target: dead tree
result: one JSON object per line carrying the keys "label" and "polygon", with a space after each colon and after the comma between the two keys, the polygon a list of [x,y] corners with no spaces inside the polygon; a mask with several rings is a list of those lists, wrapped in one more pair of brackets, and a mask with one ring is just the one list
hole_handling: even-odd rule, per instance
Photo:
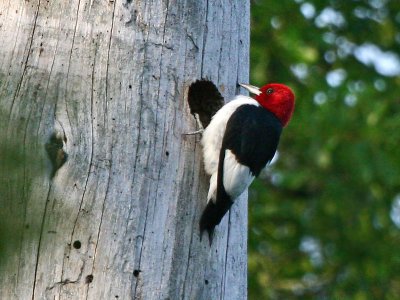
{"label": "dead tree", "polygon": [[206,238],[200,241],[198,221],[206,202],[208,179],[203,170],[199,137],[182,137],[182,133],[196,130],[196,124],[188,103],[188,92],[192,83],[200,79],[207,79],[220,90],[226,100],[238,93],[237,82],[248,82],[249,56],[249,1],[163,0],[146,1],[116,0],[74,0],[68,1],[14,0],[0,2],[0,126],[3,157],[0,161],[0,252],[0,294],[3,299],[245,299],[247,294],[247,196],[243,195],[218,227],[211,249]]}

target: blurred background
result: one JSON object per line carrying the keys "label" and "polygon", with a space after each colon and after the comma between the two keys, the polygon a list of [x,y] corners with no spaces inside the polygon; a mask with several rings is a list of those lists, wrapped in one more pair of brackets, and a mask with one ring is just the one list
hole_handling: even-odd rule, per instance
{"label": "blurred background", "polygon": [[252,0],[251,47],[251,84],[262,85],[268,82],[283,82],[294,89],[297,101],[293,119],[282,135],[279,152],[268,173],[252,185],[249,204],[249,299],[400,299],[400,57],[400,0],[394,0],[282,0],[278,1]]}

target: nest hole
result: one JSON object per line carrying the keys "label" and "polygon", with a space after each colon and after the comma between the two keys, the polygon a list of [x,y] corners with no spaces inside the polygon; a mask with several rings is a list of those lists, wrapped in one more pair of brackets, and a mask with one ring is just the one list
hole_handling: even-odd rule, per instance
{"label": "nest hole", "polygon": [[191,113],[193,115],[197,114],[204,129],[210,122],[212,117],[224,104],[224,99],[216,86],[212,81],[202,79],[196,81],[189,87],[188,96],[188,101]]}

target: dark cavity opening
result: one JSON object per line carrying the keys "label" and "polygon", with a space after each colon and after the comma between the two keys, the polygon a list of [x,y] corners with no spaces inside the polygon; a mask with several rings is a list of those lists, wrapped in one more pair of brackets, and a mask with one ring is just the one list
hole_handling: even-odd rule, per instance
{"label": "dark cavity opening", "polygon": [[45,144],[45,148],[52,166],[51,174],[51,178],[53,178],[58,169],[62,167],[62,165],[66,162],[68,157],[67,153],[65,153],[63,149],[64,141],[66,144],[66,138],[65,136],[63,137],[54,133],[50,136],[50,137],[49,141]]}
{"label": "dark cavity opening", "polygon": [[92,274],[88,275],[87,274],[85,281],[87,284],[91,283],[92,282],[94,277],[93,276]]}
{"label": "dark cavity opening", "polygon": [[133,274],[135,276],[133,277],[138,277],[141,271],[139,270],[134,270]]}
{"label": "dark cavity opening", "polygon": [[81,247],[81,242],[79,240],[75,240],[77,241],[74,241],[73,246],[75,249],[80,249]]}
{"label": "dark cavity opening", "polygon": [[212,117],[224,104],[224,99],[220,93],[218,89],[211,81],[202,79],[193,83],[189,88],[188,97],[188,101],[190,109],[192,115],[198,114],[201,123],[204,128],[210,123]]}

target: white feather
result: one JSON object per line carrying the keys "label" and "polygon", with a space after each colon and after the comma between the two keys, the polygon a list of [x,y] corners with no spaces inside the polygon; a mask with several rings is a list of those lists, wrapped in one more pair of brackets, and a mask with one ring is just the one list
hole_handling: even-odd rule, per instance
{"label": "white feather", "polygon": [[255,177],[251,173],[249,167],[241,164],[237,161],[235,156],[231,150],[226,150],[225,153],[224,165],[223,184],[226,191],[233,201],[234,200],[241,195],[244,191],[251,184]]}
{"label": "white feather", "polygon": [[204,131],[202,139],[203,153],[204,160],[205,170],[207,174],[212,175],[217,172],[218,168],[218,164],[220,151],[223,137],[225,132],[227,122],[234,111],[240,106],[245,104],[249,104],[259,106],[258,102],[252,98],[242,95],[238,95],[231,101],[222,107],[213,117],[210,123]]}
{"label": "white feather", "polygon": [[218,172],[214,172],[216,173],[213,173],[210,179],[210,183],[208,195],[207,200],[208,200],[207,202],[211,200],[215,203],[216,199],[217,187],[217,176]]}
{"label": "white feather", "polygon": [[[231,101],[222,107],[213,117],[210,123],[205,130],[203,134],[202,141],[205,170],[207,174],[211,175],[208,196],[208,201],[215,201],[216,199],[218,165],[220,152],[222,144],[222,140],[224,135],[227,123],[233,112],[235,112],[238,107],[245,104],[259,106],[258,102],[252,98],[246,96],[238,95]],[[224,188],[234,201],[250,184],[254,178],[250,173],[249,168],[239,164],[235,158],[231,151],[227,151],[224,163]]]}
{"label": "white feather", "polygon": [[[234,154],[230,150],[226,150],[225,153],[224,166],[223,183],[225,190],[231,198],[233,200],[234,200],[243,193],[246,188],[251,184],[255,177],[251,173],[249,168],[245,166],[240,164],[236,159]],[[217,187],[217,177],[218,171],[212,174],[210,181],[210,185],[207,199],[208,201],[212,200],[214,202],[216,201]]]}

